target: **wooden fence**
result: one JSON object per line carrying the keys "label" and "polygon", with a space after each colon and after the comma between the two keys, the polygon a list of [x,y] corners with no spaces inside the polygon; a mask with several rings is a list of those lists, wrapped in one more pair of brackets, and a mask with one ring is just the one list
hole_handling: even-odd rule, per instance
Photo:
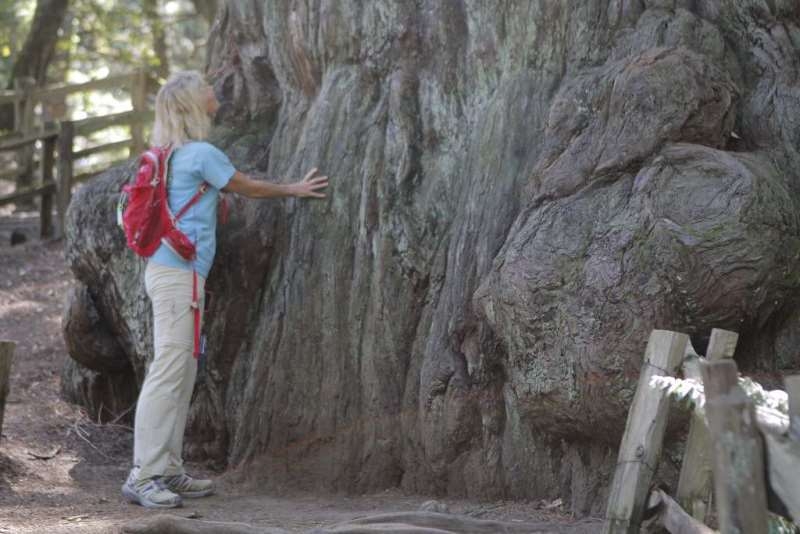
{"label": "wooden fence", "polygon": [[[717,522],[722,533],[763,534],[768,533],[767,487],[779,497],[794,523],[800,522],[800,375],[786,377],[785,384],[789,401],[789,415],[768,406],[754,404],[739,384],[738,369],[732,358],[738,338],[736,333],[714,329],[704,358],[694,354],[686,334],[657,330],[651,333],[635,397],[629,413],[607,506],[605,534],[639,533],[646,510],[656,510],[657,524],[674,534],[707,534],[715,531],[706,525],[711,515],[711,501],[715,503]],[[650,383],[654,375],[674,377],[681,369],[684,378],[702,381],[706,415],[693,414],[674,500],[664,491],[650,488],[659,462],[670,402],[667,393]]]}
{"label": "wooden fence", "polygon": [[[31,79],[21,80],[14,91],[0,91],[0,105],[13,104],[15,109],[15,132],[0,139],[0,152],[12,152],[16,153],[17,168],[0,170],[0,179],[14,180],[18,186],[14,193],[0,197],[0,205],[20,202],[40,197],[41,237],[50,237],[54,235],[52,216],[54,196],[57,214],[56,235],[63,235],[65,213],[70,200],[73,186],[98,174],[117,161],[93,168],[76,169],[76,163],[92,155],[129,148],[128,155],[140,152],[145,147],[144,124],[152,120],[153,113],[147,109],[147,72],[141,69],[129,74],[115,76],[79,84],[35,88]],[[71,94],[113,90],[116,89],[129,90],[133,110],[74,121],[64,120],[56,124],[38,121],[36,115],[37,105],[62,99]],[[75,151],[75,138],[87,136],[113,126],[130,126],[131,137],[120,141],[104,143]],[[37,144],[40,152],[37,158]]]}

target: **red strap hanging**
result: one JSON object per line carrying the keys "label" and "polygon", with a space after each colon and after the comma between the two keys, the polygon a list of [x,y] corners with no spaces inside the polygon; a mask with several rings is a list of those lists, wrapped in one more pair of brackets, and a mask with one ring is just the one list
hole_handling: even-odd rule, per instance
{"label": "red strap hanging", "polygon": [[200,354],[200,324],[201,314],[197,283],[197,275],[196,270],[193,269],[193,285],[192,304],[194,320],[194,346],[193,355],[195,359],[198,359]]}
{"label": "red strap hanging", "polygon": [[[195,359],[199,359],[201,347],[201,336],[200,332],[201,324],[201,314],[198,290],[197,271],[193,268],[192,272],[193,276],[192,301],[191,305],[193,314],[194,332],[194,342],[193,355]],[[175,220],[179,220],[194,205],[198,202],[208,189],[208,185],[205,181],[193,196],[178,212],[175,216]]]}
{"label": "red strap hanging", "polygon": [[224,193],[220,193],[220,197],[219,200],[220,204],[219,209],[219,220],[222,224],[226,224],[228,220],[229,216],[229,205],[226,197]]}

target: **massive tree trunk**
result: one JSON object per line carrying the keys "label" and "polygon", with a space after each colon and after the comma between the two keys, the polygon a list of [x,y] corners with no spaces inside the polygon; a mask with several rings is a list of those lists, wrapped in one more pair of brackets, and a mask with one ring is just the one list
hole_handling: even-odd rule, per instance
{"label": "massive tree trunk", "polygon": [[[332,177],[326,201],[245,201],[229,225],[219,230],[219,253],[208,284],[214,294],[207,317],[211,354],[192,403],[187,453],[224,460],[272,483],[286,482],[346,491],[368,491],[397,485],[409,491],[488,497],[535,498],[562,496],[576,513],[600,512],[650,329],[663,328],[689,332],[699,346],[712,326],[741,332],[739,360],[745,367],[796,367],[800,280],[794,273],[800,253],[800,148],[798,68],[800,6],[793,0],[638,0],[342,2],[244,0],[225,4],[210,41],[209,67],[224,98],[215,139],[242,169],[287,182],[315,165]],[[70,344],[78,352],[109,344],[110,332],[127,360],[139,382],[150,351],[150,311],[142,285],[142,263],[127,252],[113,221],[113,196],[131,169],[118,168],[78,192],[69,211],[68,257],[103,322],[98,343]],[[94,357],[75,353],[75,359],[101,368]],[[778,358],[775,347],[792,347]]]}
{"label": "massive tree trunk", "polygon": [[[36,86],[45,85],[47,67],[53,55],[58,37],[58,31],[62,24],[66,15],[69,0],[37,0],[36,7],[31,27],[23,46],[13,65],[11,75],[6,85],[7,89],[14,89],[15,80],[30,77],[36,81]],[[14,128],[14,110],[12,105],[0,106],[0,129],[10,130]]]}

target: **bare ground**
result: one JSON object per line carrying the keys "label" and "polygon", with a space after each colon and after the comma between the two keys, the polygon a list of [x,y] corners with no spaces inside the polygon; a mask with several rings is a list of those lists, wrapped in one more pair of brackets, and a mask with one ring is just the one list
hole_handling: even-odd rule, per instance
{"label": "bare ground", "polygon": [[[132,430],[123,424],[96,424],[79,408],[60,399],[60,370],[67,355],[61,332],[61,315],[64,297],[73,280],[64,262],[63,241],[41,241],[36,238],[38,230],[35,214],[12,215],[7,211],[0,211],[0,338],[17,341],[0,447],[0,534],[78,532],[95,533],[118,532],[124,522],[153,513],[125,502],[118,491],[130,465]],[[244,522],[260,527],[279,527],[294,533],[374,514],[416,510],[431,497],[404,494],[394,490],[372,495],[352,496],[288,492],[270,493],[240,480],[236,473],[213,473],[203,465],[189,465],[191,472],[217,477],[219,494],[206,499],[187,501],[184,508],[173,511],[177,515],[211,520]],[[558,502],[486,502],[440,499],[452,513],[511,522],[547,522],[554,532],[591,532],[600,529],[597,521],[576,521],[561,513]],[[22,230],[29,238],[24,244],[9,246],[12,230]]]}

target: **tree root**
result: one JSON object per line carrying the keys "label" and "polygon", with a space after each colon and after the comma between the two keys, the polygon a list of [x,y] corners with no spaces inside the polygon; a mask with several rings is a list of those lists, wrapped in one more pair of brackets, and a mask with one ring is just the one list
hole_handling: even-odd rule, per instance
{"label": "tree root", "polygon": [[532,523],[511,523],[495,521],[474,519],[466,516],[429,512],[403,512],[377,515],[350,521],[326,528],[313,530],[310,534],[373,534],[381,533],[404,534],[532,534],[552,532],[552,525]]}
{"label": "tree root", "polygon": [[270,528],[257,528],[242,523],[207,521],[195,520],[172,515],[160,514],[149,518],[133,520],[123,525],[122,530],[123,534],[288,534],[286,530]]}
{"label": "tree root", "polygon": [[[429,512],[408,512],[377,515],[345,522],[330,527],[313,529],[309,534],[491,534],[532,534],[553,532],[552,525],[543,523],[510,523],[475,519],[464,516]],[[202,521],[162,514],[150,518],[131,521],[123,525],[122,532],[126,534],[289,534],[285,530],[274,528],[258,528],[240,523]]]}

